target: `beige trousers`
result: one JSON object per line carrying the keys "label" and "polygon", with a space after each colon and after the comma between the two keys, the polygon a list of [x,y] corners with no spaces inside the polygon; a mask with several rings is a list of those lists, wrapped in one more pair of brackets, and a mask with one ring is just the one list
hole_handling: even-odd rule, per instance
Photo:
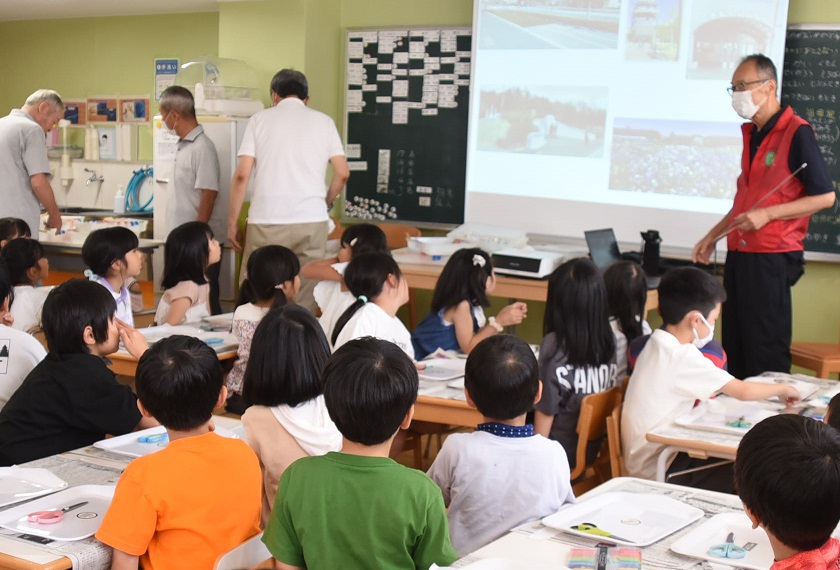
{"label": "beige trousers", "polygon": [[[323,259],[326,253],[326,246],[328,230],[328,222],[319,222],[296,224],[248,224],[246,230],[245,246],[243,251],[240,278],[241,284],[247,265],[248,259],[253,251],[260,247],[268,245],[281,245],[290,249],[296,254],[302,266],[311,261]],[[301,289],[295,297],[295,303],[315,312],[316,306],[313,295],[313,290],[318,281],[306,279],[301,279]]]}

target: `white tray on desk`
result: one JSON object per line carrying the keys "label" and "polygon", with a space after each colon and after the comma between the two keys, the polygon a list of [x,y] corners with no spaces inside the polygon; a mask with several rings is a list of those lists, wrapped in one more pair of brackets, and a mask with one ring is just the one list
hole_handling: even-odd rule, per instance
{"label": "white tray on desk", "polygon": [[[105,485],[79,485],[23,504],[0,513],[0,526],[15,531],[40,536],[59,541],[73,541],[82,540],[93,535],[98,529],[113,497],[115,486]],[[43,524],[28,521],[27,515],[36,511],[60,509],[84,501],[89,501],[86,505],[65,514],[63,520],[57,523]]]}
{"label": "white tray on desk", "polygon": [[[670,549],[675,552],[682,555],[728,566],[753,570],[765,570],[773,564],[774,560],[773,551],[766,533],[761,529],[753,529],[749,518],[743,513],[724,513],[713,516],[693,530],[671,544]],[[730,559],[712,556],[708,552],[710,547],[724,543],[729,533],[734,533],[734,543],[741,547],[750,542],[757,545],[747,552],[745,557],[740,559]]]}
{"label": "white tray on desk", "polygon": [[40,468],[26,468],[13,466],[0,468],[0,507],[39,497],[62,489],[67,487],[67,483],[46,469]]}
{"label": "white tray on desk", "polygon": [[[714,399],[702,402],[690,412],[676,418],[674,423],[680,426],[700,430],[742,436],[755,424],[769,417],[778,415],[780,411],[780,404],[765,402],[742,401],[724,396],[720,396]],[[742,418],[747,423],[746,427],[734,427],[728,423]]]}
{"label": "white tray on desk", "polygon": [[[161,339],[176,335],[182,335],[196,338],[205,342],[217,353],[232,351],[238,349],[238,339],[232,334],[228,332],[218,331],[206,331],[201,329],[196,326],[184,325],[161,325],[150,327],[137,329],[146,339],[150,346]],[[119,352],[125,354],[129,354],[121,344]]]}
{"label": "white tray on desk", "polygon": [[418,371],[419,379],[429,381],[439,381],[441,382],[454,380],[465,376],[465,370],[466,360],[458,358],[459,359],[433,359],[421,361],[427,368]]}
{"label": "white tray on desk", "polygon": [[[819,384],[808,381],[815,379],[806,375],[798,374],[789,374],[778,372],[766,372],[761,375],[747,378],[743,381],[770,384],[777,384],[782,383],[790,385],[799,391],[802,402],[807,399],[817,392],[820,388]],[[772,400],[779,400],[775,396]]]}

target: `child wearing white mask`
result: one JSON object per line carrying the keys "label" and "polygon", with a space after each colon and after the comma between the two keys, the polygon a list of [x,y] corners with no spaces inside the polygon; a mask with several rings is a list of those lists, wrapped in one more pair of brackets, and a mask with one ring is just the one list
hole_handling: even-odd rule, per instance
{"label": "child wearing white mask", "polygon": [[[660,425],[673,422],[676,418],[691,411],[698,401],[707,400],[720,393],[742,400],[763,400],[777,395],[782,402],[789,404],[799,400],[799,392],[790,385],[743,382],[718,367],[697,350],[713,340],[715,325],[726,294],[718,279],[694,266],[666,271],[659,286],[659,308],[664,326],[653,333],[638,358],[626,393],[622,416],[621,433],[626,467],[629,475],[651,479],[655,477],[657,458],[665,446],[646,441],[646,434]],[[732,492],[732,474],[731,464],[688,474],[674,480],[680,484]],[[681,471],[707,465],[709,461],[694,459],[679,453],[670,465],[669,472]]]}

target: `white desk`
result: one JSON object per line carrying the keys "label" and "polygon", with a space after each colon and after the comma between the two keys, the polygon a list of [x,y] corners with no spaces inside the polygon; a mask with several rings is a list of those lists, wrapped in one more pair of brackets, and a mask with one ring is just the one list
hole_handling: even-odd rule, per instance
{"label": "white desk", "polygon": [[[683,452],[692,457],[700,459],[717,458],[728,460],[734,460],[742,435],[735,435],[681,426],[671,422],[657,427],[646,434],[646,439],[650,442],[665,445],[657,460],[657,481],[664,481],[671,462],[676,454]],[[818,385],[820,389],[817,394],[839,386],[835,381],[809,377],[807,381]],[[798,412],[799,408],[794,408],[792,412]]]}
{"label": "white desk", "polygon": [[[654,568],[688,570],[698,570],[709,567],[703,563],[672,552],[668,549],[672,543],[701,524],[713,515],[730,512],[742,512],[741,500],[736,496],[675,485],[623,477],[613,479],[578,498],[581,502],[608,491],[618,491],[640,493],[653,493],[667,496],[699,508],[705,512],[704,518],[652,545],[641,549],[643,557],[643,568],[648,569]],[[482,559],[499,558],[509,561],[504,567],[510,570],[563,570],[570,550],[574,547],[592,547],[602,540],[596,539],[590,540],[546,527],[539,522],[533,522],[520,527],[453,564],[453,567],[459,568]]]}
{"label": "white desk", "polygon": [[[97,570],[109,568],[113,550],[93,537],[77,542],[54,542],[44,545],[22,539],[20,533],[0,528],[0,570],[67,570],[73,568],[81,570]],[[69,487],[86,484],[114,485],[132,458],[90,446],[69,452],[37,460],[23,465],[27,467],[39,467],[47,469],[68,483]],[[214,421],[217,426],[233,431],[241,425],[241,421],[223,416],[214,416]],[[11,505],[0,510],[17,506]]]}

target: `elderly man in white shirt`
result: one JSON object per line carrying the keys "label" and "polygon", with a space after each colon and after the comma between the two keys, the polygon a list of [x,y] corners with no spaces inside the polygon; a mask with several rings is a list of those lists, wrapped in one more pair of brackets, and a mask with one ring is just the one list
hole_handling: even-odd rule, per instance
{"label": "elderly man in white shirt", "polygon": [[41,89],[29,96],[21,109],[13,109],[8,116],[0,118],[0,199],[3,205],[3,215],[23,219],[29,225],[36,238],[40,225],[40,202],[48,212],[48,226],[60,230],[62,221],[49,178],[50,167],[47,155],[46,135],[64,114],[64,105],[58,93],[51,90]]}
{"label": "elderly man in white shirt", "polygon": [[[274,106],[251,116],[238,153],[239,160],[231,185],[230,206],[228,216],[228,239],[235,250],[243,252],[242,263],[244,267],[251,252],[261,246],[272,244],[284,245],[296,253],[302,265],[325,256],[329,209],[349,178],[349,171],[341,141],[333,119],[308,107],[308,84],[302,72],[283,68],[271,81],[271,96]],[[252,169],[255,173],[255,187],[250,207],[244,249],[237,223]],[[311,294],[314,283],[304,281],[295,301],[314,310],[315,304]],[[333,173],[329,185],[325,183],[328,164],[332,166]]]}

